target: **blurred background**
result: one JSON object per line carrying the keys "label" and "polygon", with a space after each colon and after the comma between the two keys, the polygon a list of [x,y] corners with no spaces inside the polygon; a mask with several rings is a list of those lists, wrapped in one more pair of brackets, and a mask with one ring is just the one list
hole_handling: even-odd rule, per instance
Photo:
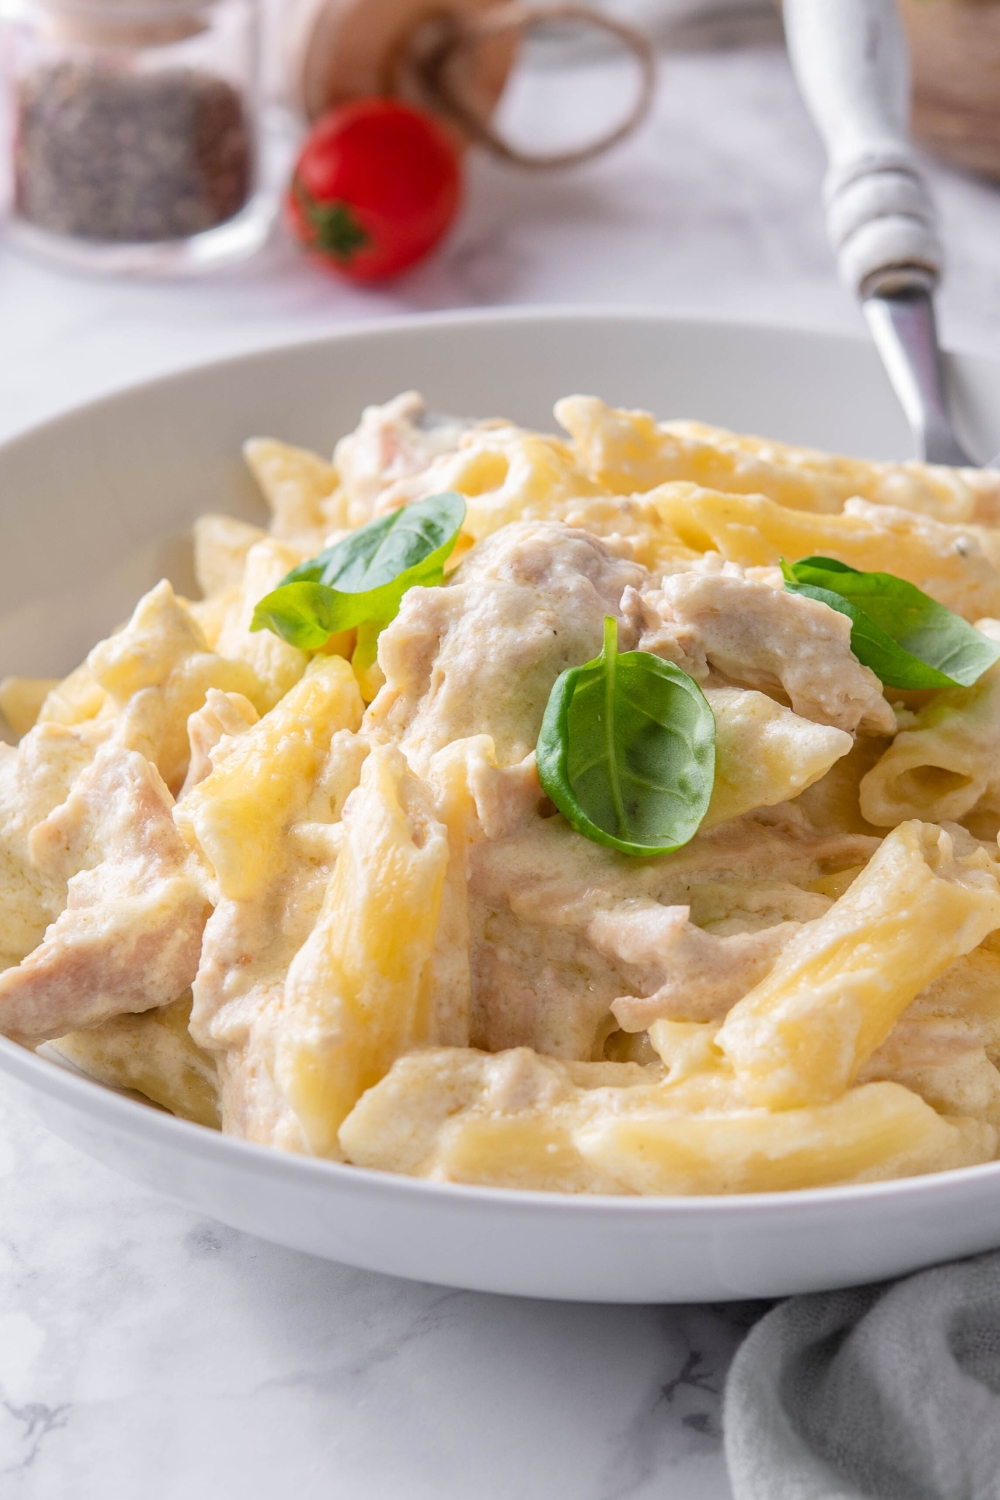
{"label": "blurred background", "polygon": [[[344,322],[440,308],[550,302],[653,304],[688,314],[860,331],[860,314],[837,280],[819,203],[824,156],[788,71],[778,10],[767,0],[603,0],[604,15],[642,29],[657,50],[657,85],[649,115],[622,144],[576,167],[536,172],[503,160],[476,144],[464,152],[461,207],[438,246],[398,277],[360,284],[306,256],[276,208],[303,139],[302,78],[331,67],[360,75],[358,59],[329,56],[332,19],[354,4],[363,40],[377,33],[387,0],[324,0],[304,6],[269,0],[262,16],[262,93],[254,97],[244,55],[219,20],[234,5],[250,16],[255,0],[218,0],[213,8],[178,0],[6,0],[3,35],[5,216],[0,239],[0,436],[81,399],[160,372],[261,344],[317,334]],[[212,186],[231,198],[217,213],[258,213],[243,260],[203,275],[132,275],[107,267],[82,273],[39,257],[31,235],[75,212],[86,228],[92,196],[110,168],[103,157],[109,133],[160,131],[167,148],[193,106],[176,80],[140,107],[130,93],[109,127],[107,89],[72,73],[82,53],[167,57],[193,11],[208,12],[201,53],[232,72],[232,89],[197,103],[216,122],[233,108],[234,89],[262,133],[260,190],[217,174]],[[1000,0],[903,0],[916,66],[916,126],[942,216],[949,263],[939,309],[946,342],[986,351],[1000,336]],[[492,123],[515,146],[530,152],[566,150],[598,135],[626,113],[636,88],[636,60],[612,38],[572,20],[536,26],[515,56]],[[75,179],[68,174],[67,127],[78,147]]]}

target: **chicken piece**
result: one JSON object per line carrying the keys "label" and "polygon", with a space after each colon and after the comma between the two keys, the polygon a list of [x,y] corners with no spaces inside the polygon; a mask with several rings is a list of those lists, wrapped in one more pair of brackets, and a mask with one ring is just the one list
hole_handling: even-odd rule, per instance
{"label": "chicken piece", "polygon": [[[471,851],[469,885],[472,979],[472,1044],[493,1052],[524,1045],[557,1057],[585,1060],[599,1054],[616,1016],[632,1007],[640,1030],[649,1015],[697,1017],[722,1013],[801,926],[828,911],[832,898],[806,888],[832,871],[864,863],[878,845],[876,838],[818,837],[793,820],[771,827],[750,816],[723,823],[669,856],[636,861],[580,837],[560,818],[528,814],[505,835],[476,844]],[[643,925],[665,940],[640,944]],[[705,932],[685,930],[689,919]]]}
{"label": "chicken piece", "polygon": [[857,661],[850,648],[851,622],[847,616],[818,601],[770,587],[731,565],[715,574],[697,570],[681,571],[664,578],[661,590],[641,595],[631,589],[623,601],[623,612],[639,634],[639,647],[671,661],[703,684],[715,674],[724,681],[771,694],[786,694],[795,713],[812,721],[850,731],[861,727],[872,733],[892,735],[897,725],[877,675]]}
{"label": "chicken piece", "polygon": [[111,726],[88,723],[75,727],[45,722],[23,736],[17,748],[0,743],[0,971],[18,963],[42,940],[45,929],[65,904],[65,883],[48,877],[34,865],[28,844],[32,829],[64,801],[75,779],[91,760]]}
{"label": "chicken piece", "polygon": [[188,716],[188,734],[190,745],[190,758],[188,772],[178,800],[211,773],[214,763],[213,754],[225,739],[232,739],[254,725],[260,719],[253,704],[240,693],[224,693],[217,689],[209,688],[204,706]]}
{"label": "chicken piece", "polygon": [[611,1008],[616,998],[631,988],[622,968],[586,941],[586,929],[546,923],[541,912],[533,922],[506,903],[498,908],[477,898],[475,873],[470,905],[472,1006],[471,1017],[471,1045],[493,1052],[524,1045],[552,1057],[584,1060],[599,1055],[604,1039],[613,1026]]}
{"label": "chicken piece", "polygon": [[[481,424],[429,412],[421,395],[410,390],[383,405],[365,407],[357,430],[338,441],[333,458],[340,481],[335,507],[329,511],[332,526],[355,528],[373,518],[379,498],[394,484],[425,472],[437,456],[453,452],[466,431]],[[393,509],[405,501],[399,499],[385,508]],[[433,487],[423,493],[436,493]]]}
{"label": "chicken piece", "polygon": [[992,933],[980,947],[957,959],[910,1003],[888,1035],[861,1070],[860,1081],[887,1080],[905,1085],[945,1115],[963,1114],[1000,1127],[1000,961],[997,935]]}
{"label": "chicken piece", "polygon": [[973,1029],[956,1017],[910,1017],[906,1012],[858,1074],[858,1082],[891,1081],[908,1088],[945,1116],[963,1115],[1000,1128],[1000,1073]]}
{"label": "chicken piece", "polygon": [[97,683],[108,694],[109,708],[117,716],[113,735],[119,744],[138,751],[155,765],[174,795],[183,783],[189,762],[188,716],[203,706],[209,688],[239,693],[258,705],[265,699],[264,690],[254,671],[247,664],[210,652],[201,630],[183,603],[178,599],[165,579],[140,600],[127,626],[93,648],[86,661]]}
{"label": "chicken piece", "polygon": [[398,616],[380,635],[378,660],[387,681],[366,714],[366,730],[399,739],[415,769],[421,774],[435,752],[452,741],[486,733],[493,739],[499,765],[518,763],[534,749],[549,691],[561,671],[595,657],[601,651],[604,615],[617,613],[626,586],[641,586],[647,575],[639,565],[613,556],[597,538],[555,523],[514,523],[478,546],[460,566],[448,587],[408,591]]}
{"label": "chicken piece", "polygon": [[602,484],[619,493],[643,492],[670,481],[689,481],[721,491],[764,495],[785,507],[820,513],[837,513],[851,497],[916,512],[947,522],[964,522],[981,513],[988,520],[1000,497],[1000,472],[967,470],[915,462],[894,463],[864,461],[731,432],[696,421],[680,420],[659,423],[647,412],[615,409],[594,397],[576,396],[563,399],[555,406],[558,421],[572,436],[589,467]]}
{"label": "chicken piece", "polygon": [[199,870],[173,824],[171,797],[156,769],[138,753],[106,743],[76,781],[66,800],[33,829],[28,841],[32,864],[52,885],[65,884],[68,902],[41,942],[19,965],[0,976],[0,1031],[28,1045],[129,1012],[138,1012],[170,1002],[192,982],[197,968],[202,932],[210,909]]}
{"label": "chicken piece", "polygon": [[933,1018],[960,1024],[977,1044],[982,1045],[991,1061],[1000,1065],[1000,939],[993,933],[978,948],[956,960],[942,975],[918,995],[905,1012],[897,1026],[905,1021]]}
{"label": "chicken piece", "polygon": [[266,537],[267,533],[260,528],[226,515],[207,513],[196,518],[193,527],[194,561],[195,576],[205,598],[210,599],[240,586],[246,563],[246,556],[252,546]]}
{"label": "chicken piece", "polygon": [[681,542],[675,531],[666,523],[655,505],[641,496],[600,495],[581,499],[573,496],[550,509],[551,518],[561,520],[569,527],[583,530],[601,539],[615,555],[630,557],[643,566],[656,578],[680,568],[696,565],[701,555]]}
{"label": "chicken piece", "polygon": [[337,471],[330,463],[311,451],[267,438],[256,438],[245,442],[243,449],[244,457],[260,487],[272,513],[271,533],[274,537],[296,544],[308,554],[319,551],[333,525],[330,519],[338,482]]}
{"label": "chicken piece", "polygon": [[[721,936],[709,933],[691,923],[689,906],[666,906],[651,902],[630,904],[597,913],[587,929],[587,937],[596,949],[641,975],[649,993],[642,997],[625,996],[615,999],[610,1009],[623,1030],[631,1033],[646,1030],[658,1019],[704,1022],[720,1018],[769,971],[780,951],[802,924],[798,922],[780,922],[757,931]],[[832,904],[826,897],[814,897],[817,917]]]}
{"label": "chicken piece", "polygon": [[244,573],[238,590],[228,607],[216,641],[216,648],[220,655],[245,663],[252,668],[263,688],[262,698],[248,693],[262,714],[271,708],[302,677],[309,659],[307,653],[292,646],[267,629],[251,632],[250,627],[256,605],[266,595],[279,586],[286,574],[308,555],[301,549],[271,537],[252,545],[247,553]]}

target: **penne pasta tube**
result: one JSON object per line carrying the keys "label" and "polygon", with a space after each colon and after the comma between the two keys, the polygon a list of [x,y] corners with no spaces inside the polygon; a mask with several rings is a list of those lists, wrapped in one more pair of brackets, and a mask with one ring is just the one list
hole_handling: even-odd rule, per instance
{"label": "penne pasta tube", "polygon": [[188,1029],[191,1011],[190,993],[169,1004],[140,1013],[116,1016],[93,1028],[70,1033],[49,1043],[61,1054],[90,1075],[111,1086],[137,1092],[176,1115],[216,1129],[220,1126],[216,1058],[196,1044]]}
{"label": "penne pasta tube", "polygon": [[896,1083],[882,1082],[851,1089],[835,1100],[809,1107],[775,1111],[763,1109],[716,1113],[606,1113],[576,1132],[573,1140],[581,1155],[634,1193],[649,1194],[773,1192],[900,1177],[989,1160],[995,1148],[996,1130],[991,1124],[964,1118],[944,1119],[916,1094]]}
{"label": "penne pasta tube", "polygon": [[853,737],[845,731],[805,719],[760,692],[731,688],[708,688],[705,693],[716,720],[716,769],[710,804],[702,824],[703,830],[758,807],[769,806],[791,799],[826,774],[833,764],[852,749]]}
{"label": "penne pasta tube", "polygon": [[350,665],[340,657],[320,656],[273,710],[237,738],[223,742],[224,756],[216,752],[215,769],[187,793],[173,811],[176,825],[189,843],[200,848],[214,872],[222,895],[234,900],[249,900],[270,879],[277,841],[303,807],[334,733],[342,729],[358,730],[364,706]]}
{"label": "penne pasta tube", "polygon": [[275,1079],[299,1120],[311,1153],[322,1156],[338,1155],[337,1131],[362,1093],[380,1080],[399,1054],[431,1040],[435,975],[433,963],[449,856],[447,829],[437,820],[428,788],[409,773],[403,755],[392,746],[375,747],[365,761],[360,783],[343,808],[344,839],[318,922],[290,966],[284,988],[281,1030],[275,1041]]}
{"label": "penne pasta tube", "polygon": [[372,1168],[477,1185],[577,1193],[674,1194],[780,1191],[940,1170],[988,1159],[995,1149],[996,1129],[988,1120],[944,1119],[914,1093],[894,1082],[871,1083],[818,1106],[777,1112],[749,1104],[718,1057],[702,1071],[664,1079],[661,1069],[629,1063],[566,1063],[521,1048],[493,1055],[461,1049],[422,1052],[400,1059],[382,1081],[363,1096],[342,1125],[339,1138],[347,1161]]}
{"label": "penne pasta tube", "polygon": [[969,621],[1000,614],[1000,574],[970,529],[856,500],[848,501],[841,515],[813,515],[783,507],[761,495],[726,494],[688,484],[669,484],[646,495],[683,544],[697,551],[717,551],[727,560],[746,566],[775,565],[783,555],[791,562],[812,555],[830,556],[860,570],[890,572],[912,583]]}
{"label": "penne pasta tube", "polygon": [[890,833],[866,867],[825,916],[806,926],[790,941],[770,974],[731,1009],[716,1038],[750,1101],[776,1110],[833,1100],[844,1091],[908,1004],[958,957],[971,951],[1000,924],[1000,893],[992,861],[983,849],[956,859],[951,837],[936,825],[912,821]]}
{"label": "penne pasta tube", "polygon": [[241,581],[227,606],[216,636],[215,649],[222,656],[244,662],[252,667],[264,689],[264,697],[260,707],[263,712],[276,704],[302,676],[308,663],[308,655],[267,630],[252,632],[250,628],[257,603],[280,584],[285,575],[309,554],[287,542],[268,536],[248,548]]}
{"label": "penne pasta tube", "polygon": [[28,732],[36,722],[42,707],[52,690],[59,686],[60,679],[32,678],[9,676],[0,680],[0,712],[18,738]]}
{"label": "penne pasta tube", "polygon": [[336,469],[316,453],[269,438],[255,438],[247,441],[243,448],[245,460],[258,483],[272,514],[271,532],[273,536],[316,548],[322,545],[326,534],[332,527],[329,517],[338,480]]}
{"label": "penne pasta tube", "polygon": [[194,562],[195,574],[199,587],[207,600],[240,587],[249,549],[268,535],[262,529],[230,516],[208,513],[196,518],[193,527]]}
{"label": "penne pasta tube", "polygon": [[689,481],[722,491],[764,495],[782,506],[808,512],[836,514],[851,497],[918,512],[944,521],[961,522],[971,518],[977,506],[1000,493],[997,476],[916,462],[892,463],[850,458],[742,434],[690,420],[659,422],[648,412],[616,409],[593,397],[573,396],[556,403],[555,417],[570,433],[582,457],[599,482],[616,493],[643,492],[670,481]]}
{"label": "penne pasta tube", "polygon": [[958,821],[974,810],[1000,811],[1000,663],[971,687],[941,691],[918,713],[915,727],[902,731],[860,783],[860,806],[863,817],[874,826],[889,827],[916,816],[937,822]]}

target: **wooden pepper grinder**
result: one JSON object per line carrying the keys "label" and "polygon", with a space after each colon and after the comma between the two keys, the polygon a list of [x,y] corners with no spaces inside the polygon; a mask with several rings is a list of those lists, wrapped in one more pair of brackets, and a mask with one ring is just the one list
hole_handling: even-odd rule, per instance
{"label": "wooden pepper grinder", "polygon": [[[583,161],[611,147],[636,128],[649,109],[655,86],[655,59],[652,44],[643,33],[584,5],[562,4],[539,6],[506,0],[293,0],[287,23],[286,73],[289,98],[309,123],[333,106],[370,96],[396,96],[433,111],[462,146],[475,141],[512,163],[529,168],[565,167]],[[596,140],[557,154],[526,152],[512,146],[494,130],[491,119],[524,36],[538,23],[588,25],[610,34],[636,58],[639,88],[628,116]]]}

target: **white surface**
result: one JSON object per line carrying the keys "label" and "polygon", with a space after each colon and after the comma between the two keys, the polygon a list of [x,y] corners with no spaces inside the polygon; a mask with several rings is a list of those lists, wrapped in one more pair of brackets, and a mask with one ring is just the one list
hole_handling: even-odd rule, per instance
{"label": "white surface", "polygon": [[721,1379],[750,1309],[656,1309],[543,1304],[444,1290],[351,1270],[264,1243],[178,1209],[92,1164],[0,1103],[3,1226],[0,1232],[0,1492],[9,1500],[268,1500],[275,1495],[302,1500],[648,1500],[717,1500],[728,1493],[718,1444]]}
{"label": "white surface", "polygon": [[[200,359],[312,333],[381,313],[469,305],[598,301],[655,304],[688,313],[755,318],[798,326],[861,330],[861,316],[836,279],[819,196],[824,154],[797,96],[784,56],[776,47],[747,52],[683,53],[664,59],[660,95],[652,123],[620,150],[581,169],[556,176],[521,173],[480,157],[472,165],[466,213],[440,255],[386,292],[358,292],[305,265],[282,240],[258,261],[223,279],[159,287],[91,282],[52,273],[0,248],[0,436],[83,397]],[[987,351],[1000,340],[1000,194],[959,175],[934,168],[930,175],[942,215],[949,271],[941,300],[944,342]],[[581,69],[571,90],[547,71],[520,87],[522,120],[586,116],[624,83],[618,67],[605,63]]]}
{"label": "white surface", "polygon": [[[111,1175],[4,1105],[2,1136],[0,1455],[4,1492],[16,1500],[101,1495],[103,1500],[241,1497],[258,1500],[280,1493],[359,1500],[659,1497],[722,1500],[728,1492],[718,1451],[717,1392],[734,1331],[715,1311],[550,1306],[427,1289],[325,1264],[210,1225]],[[0,426],[8,433],[74,400],[198,358],[322,329],[373,311],[494,301],[631,300],[827,327],[858,327],[856,312],[834,278],[817,195],[823,160],[778,50],[670,58],[654,124],[615,156],[559,180],[517,177],[486,162],[477,164],[467,214],[443,256],[384,298],[344,292],[278,249],[266,264],[224,281],[170,289],[123,288],[59,278],[0,252]],[[1000,338],[1000,201],[995,193],[954,174],[933,172],[951,268],[943,299],[945,339],[986,350]],[[577,97],[588,104],[612,69],[590,77]]]}

